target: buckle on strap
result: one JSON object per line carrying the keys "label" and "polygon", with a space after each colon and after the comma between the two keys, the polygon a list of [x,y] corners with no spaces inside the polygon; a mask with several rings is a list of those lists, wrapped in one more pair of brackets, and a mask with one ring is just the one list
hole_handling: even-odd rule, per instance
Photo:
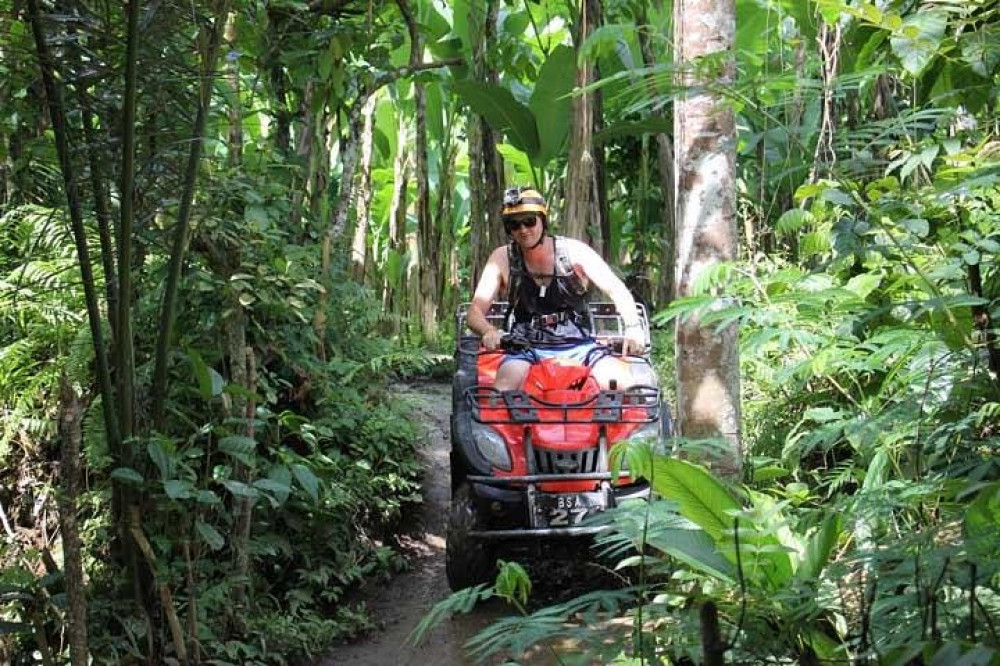
{"label": "buckle on strap", "polygon": [[567,312],[557,312],[559,313],[542,314],[534,315],[531,320],[532,326],[539,327],[553,327],[561,323],[568,321],[571,318]]}

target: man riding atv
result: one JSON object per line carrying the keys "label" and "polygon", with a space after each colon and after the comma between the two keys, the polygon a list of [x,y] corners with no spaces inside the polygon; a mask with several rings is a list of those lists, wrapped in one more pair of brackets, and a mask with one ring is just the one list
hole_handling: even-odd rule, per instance
{"label": "man riding atv", "polygon": [[[624,472],[612,480],[607,455],[614,444],[630,437],[662,437],[669,427],[669,417],[661,405],[657,380],[646,356],[649,338],[646,313],[606,263],[586,243],[547,234],[547,208],[543,196],[532,188],[515,188],[504,195],[503,221],[511,243],[492,252],[467,311],[458,313],[458,366],[453,384],[451,473],[453,493],[448,527],[446,572],[453,590],[492,580],[500,550],[551,552],[556,542],[565,545],[602,529],[584,524],[585,519],[628,498],[646,498],[648,485]],[[604,292],[613,303],[587,303],[588,282]],[[493,302],[502,288],[510,302]]]}
{"label": "man riding atv", "polygon": [[[613,380],[622,388],[650,380],[642,364],[621,362],[596,344],[589,329],[586,295],[589,281],[609,297],[622,317],[624,325],[621,355],[645,352],[646,339],[633,297],[625,285],[598,254],[583,241],[547,234],[548,209],[544,197],[533,188],[512,188],[505,192],[502,213],[503,225],[512,242],[494,250],[484,268],[466,315],[466,326],[479,335],[486,350],[495,350],[500,345],[501,331],[487,320],[488,310],[501,289],[507,292],[513,323],[511,332],[528,340],[536,347],[533,354],[523,352],[511,353],[502,361],[495,385],[499,391],[520,388],[532,362],[541,358],[561,357],[583,362],[589,366],[602,388],[608,388]],[[633,377],[641,371],[645,376]]]}

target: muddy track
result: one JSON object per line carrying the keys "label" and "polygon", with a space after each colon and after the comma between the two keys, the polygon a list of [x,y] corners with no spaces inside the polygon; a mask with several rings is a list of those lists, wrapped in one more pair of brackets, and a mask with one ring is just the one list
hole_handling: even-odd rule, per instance
{"label": "muddy track", "polygon": [[367,591],[365,601],[382,629],[353,643],[334,648],[316,666],[352,665],[357,666],[402,666],[418,664],[422,666],[455,666],[474,663],[464,656],[462,646],[466,640],[505,612],[498,604],[488,604],[467,615],[457,616],[439,626],[418,646],[406,644],[407,637],[434,605],[450,594],[445,576],[445,530],[450,499],[449,454],[451,387],[443,383],[423,383],[419,385],[399,387],[402,396],[412,404],[428,431],[428,439],[419,453],[425,472],[423,483],[423,503],[401,541],[408,559],[409,569],[378,589]]}

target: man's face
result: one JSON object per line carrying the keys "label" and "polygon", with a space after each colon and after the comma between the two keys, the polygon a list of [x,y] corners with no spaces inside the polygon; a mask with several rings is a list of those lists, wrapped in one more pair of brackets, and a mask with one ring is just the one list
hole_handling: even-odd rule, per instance
{"label": "man's face", "polygon": [[532,247],[537,243],[543,231],[543,227],[540,216],[533,213],[516,216],[507,222],[507,228],[512,237],[523,247]]}

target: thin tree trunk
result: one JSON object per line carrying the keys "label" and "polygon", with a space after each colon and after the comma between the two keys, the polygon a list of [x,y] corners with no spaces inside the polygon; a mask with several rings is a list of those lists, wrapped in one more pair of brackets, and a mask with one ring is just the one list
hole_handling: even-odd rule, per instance
{"label": "thin tree trunk", "polygon": [[[732,55],[735,32],[735,0],[676,0],[674,7],[675,61],[684,73],[682,83],[690,88],[677,100],[674,115],[676,158],[678,239],[677,286],[679,297],[691,296],[701,277],[720,263],[736,260],[738,232],[735,213],[735,124],[733,112],[720,97],[709,92],[705,84],[729,84],[734,78],[735,64]],[[738,335],[736,323],[724,327],[704,326],[696,315],[677,322],[676,345],[678,424],[681,435],[688,439],[723,438],[730,448],[725,458],[712,463],[718,472],[736,477],[741,471]],[[721,52],[728,55],[720,71],[711,72],[712,81],[698,80],[696,59]],[[720,297],[717,306],[725,304]]]}
{"label": "thin tree trunk", "polygon": [[[409,154],[407,148],[409,138],[407,121],[400,115],[397,136],[397,151],[394,161],[393,195],[389,215],[389,238],[387,263],[395,256],[402,263],[404,249],[406,222],[409,162]],[[406,272],[402,267],[397,271],[386,269],[383,296],[384,310],[397,316],[402,313],[406,299]],[[399,318],[394,316],[394,327]],[[397,327],[394,332],[399,332]]]}
{"label": "thin tree trunk", "polygon": [[[419,287],[416,293],[421,329],[424,339],[432,341],[437,337],[437,279],[438,264],[430,259],[436,255],[437,235],[431,212],[429,186],[428,145],[426,121],[426,103],[424,86],[420,81],[414,81],[415,125],[415,176],[417,183],[417,195],[415,204],[417,223],[417,237],[415,247],[420,257],[415,257]],[[396,0],[407,26],[410,39],[410,66],[415,69],[420,67],[423,59],[423,45],[418,27],[406,0]]]}
{"label": "thin tree trunk", "polygon": [[725,644],[722,638],[719,625],[717,608],[711,600],[704,602],[700,610],[701,638],[703,653],[703,666],[724,666],[725,662],[724,658]]}
{"label": "thin tree trunk", "polygon": [[[605,197],[603,180],[604,170],[603,149],[594,142],[594,135],[600,124],[601,112],[601,98],[595,91],[577,95],[573,98],[569,160],[567,167],[565,213],[561,227],[566,235],[589,242],[604,258],[608,259],[607,233],[608,223],[604,214]],[[581,9],[574,41],[578,52],[594,30],[600,25],[600,0],[581,0]],[[585,59],[578,68],[576,76],[576,87],[583,88],[593,83],[597,79],[596,66]]]}
{"label": "thin tree trunk", "polygon": [[360,283],[364,284],[367,268],[368,250],[367,237],[371,214],[372,190],[372,175],[373,125],[376,96],[371,94],[366,101],[362,110],[363,124],[361,139],[361,158],[357,188],[355,225],[352,244],[351,262],[353,276]]}
{"label": "thin tree trunk", "polygon": [[[655,257],[647,257],[659,266],[657,283],[651,286],[653,306],[662,307],[674,298],[674,280],[675,262],[674,241],[675,231],[674,160],[673,137],[666,133],[659,133],[655,136],[659,183],[659,188],[661,195],[660,226],[654,236],[657,240],[657,251]],[[651,66],[657,62],[646,31],[640,31],[637,35],[644,66]],[[656,118],[666,118],[667,114],[663,108],[654,108],[650,114]],[[648,23],[647,15],[643,7],[640,23],[644,25]],[[659,94],[652,81],[648,84],[651,94]]]}
{"label": "thin tree trunk", "polygon": [[[166,617],[168,626],[174,646],[177,660],[181,666],[187,666],[188,662],[186,642],[183,629],[175,608],[171,591],[165,581],[155,580],[160,599],[160,605]],[[146,560],[149,570],[155,573],[157,569],[156,557],[152,547],[142,530],[138,507],[130,507],[128,520],[130,534]]]}
{"label": "thin tree trunk", "polygon": [[70,24],[71,43],[77,47],[72,49],[75,70],[74,75],[77,79],[75,87],[77,102],[79,106],[85,142],[90,181],[101,250],[100,255],[104,275],[105,293],[111,338],[109,344],[111,358],[117,357],[114,347],[114,337],[118,328],[117,323],[118,308],[117,281],[114,243],[112,229],[110,197],[107,180],[107,169],[102,154],[98,149],[99,139],[94,126],[94,117],[85,68],[82,63],[78,31]]}
{"label": "thin tree trunk", "polygon": [[[189,241],[189,228],[195,188],[215,74],[216,57],[219,49],[228,12],[228,1],[223,1],[213,22],[210,35],[207,40],[207,50],[202,55],[202,79],[196,116],[185,171],[185,178],[180,200],[171,253],[169,268],[159,320],[159,336],[157,340],[154,376],[152,389],[153,427],[161,432],[164,428],[168,378],[168,361],[183,264]],[[128,266],[125,253],[120,253],[120,264]],[[124,287],[122,293],[123,300],[126,293]]]}
{"label": "thin tree trunk", "polygon": [[301,224],[304,197],[306,189],[305,184],[312,182],[312,172],[315,167],[315,163],[313,158],[316,128],[320,123],[320,118],[323,114],[313,111],[314,100],[316,93],[316,84],[311,81],[306,83],[299,109],[301,118],[296,133],[296,157],[299,162],[308,165],[303,183],[293,185],[290,221],[290,226],[295,229],[299,228]]}
{"label": "thin tree trunk", "polygon": [[335,212],[324,236],[321,248],[321,280],[324,290],[320,292],[313,320],[314,331],[318,342],[318,356],[324,360],[326,350],[325,335],[329,294],[333,287],[332,262],[336,246],[342,237],[347,224],[350,208],[353,201],[354,181],[359,151],[358,146],[362,132],[363,120],[362,111],[367,101],[367,95],[359,97],[351,107],[348,115],[347,136],[341,141],[340,158],[342,166],[340,190]]}
{"label": "thin tree trunk", "polygon": [[[439,311],[448,312],[453,311],[447,299],[448,279],[454,241],[451,213],[454,174],[453,165],[457,157],[456,147],[449,134],[446,134],[439,152],[438,173],[438,199],[433,224],[436,233],[435,244],[437,248],[437,258],[435,298]],[[446,126],[451,126],[454,119],[449,118]]]}
{"label": "thin tree trunk", "polygon": [[[504,242],[504,233],[500,216],[503,179],[503,161],[496,148],[496,140],[492,130],[483,117],[471,111],[468,119],[470,214],[470,294],[493,248]],[[498,4],[495,0],[487,0],[481,14],[469,13],[470,28],[482,36],[476,43],[473,59],[473,69],[476,80],[488,83],[497,83],[497,73],[490,69],[487,56],[495,41]],[[475,29],[471,24],[472,19],[482,16]]]}
{"label": "thin tree trunk", "polygon": [[[1000,343],[988,308],[981,305],[972,306],[973,323],[986,350],[989,361],[989,367],[992,372],[994,388],[1000,393]],[[980,264],[973,264],[968,266],[970,293],[980,298],[990,291],[984,289],[981,266]],[[994,267],[993,271],[999,270]]]}
{"label": "thin tree trunk", "polygon": [[61,402],[59,424],[61,447],[60,472],[62,491],[58,499],[62,537],[64,568],[66,584],[68,633],[72,666],[85,666],[89,661],[89,650],[87,630],[87,608],[82,557],[82,546],[77,521],[77,505],[80,489],[81,469],[81,426],[83,403],[64,375],[61,381]]}

